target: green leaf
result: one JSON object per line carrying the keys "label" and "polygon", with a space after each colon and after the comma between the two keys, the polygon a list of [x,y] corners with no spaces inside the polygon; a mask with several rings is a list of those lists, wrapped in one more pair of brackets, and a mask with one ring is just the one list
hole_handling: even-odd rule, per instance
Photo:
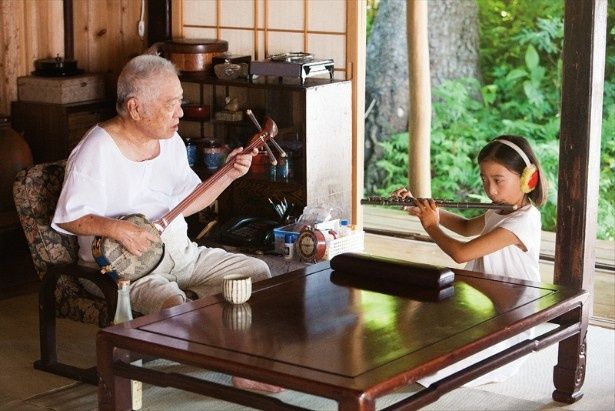
{"label": "green leaf", "polygon": [[545,69],[545,68],[540,66],[536,66],[535,68],[530,71],[530,79],[535,86],[540,86],[542,80],[544,79],[546,70]]}
{"label": "green leaf", "polygon": [[529,69],[531,71],[537,67],[539,63],[539,57],[537,52],[535,48],[531,44],[526,48],[525,59],[526,65]]}
{"label": "green leaf", "polygon": [[518,69],[520,68],[516,69],[512,69],[506,77],[507,82],[508,81],[513,81],[517,79],[527,77],[527,72],[523,69]]}
{"label": "green leaf", "polygon": [[497,89],[498,89],[496,85],[488,85],[481,88],[481,92],[483,100],[485,106],[489,106],[493,104],[496,100],[497,96]]}

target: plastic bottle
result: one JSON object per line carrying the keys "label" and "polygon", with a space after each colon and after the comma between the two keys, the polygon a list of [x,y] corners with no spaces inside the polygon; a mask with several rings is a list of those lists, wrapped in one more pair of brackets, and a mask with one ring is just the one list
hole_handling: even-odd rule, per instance
{"label": "plastic bottle", "polygon": [[285,233],[284,248],[284,258],[287,260],[293,260],[294,258],[294,248],[297,237],[297,235],[289,233],[287,233],[286,235]]}
{"label": "plastic bottle", "polygon": [[338,236],[343,237],[351,235],[351,230],[349,225],[349,221],[346,219],[341,219],[338,231]]}
{"label": "plastic bottle", "polygon": [[[127,280],[118,280],[118,292],[117,305],[113,322],[115,324],[119,324],[133,319],[130,301],[129,286],[131,281]],[[142,408],[142,381],[131,380],[132,400],[132,410],[138,410]],[[138,360],[131,363],[134,365],[142,366],[142,360]]]}

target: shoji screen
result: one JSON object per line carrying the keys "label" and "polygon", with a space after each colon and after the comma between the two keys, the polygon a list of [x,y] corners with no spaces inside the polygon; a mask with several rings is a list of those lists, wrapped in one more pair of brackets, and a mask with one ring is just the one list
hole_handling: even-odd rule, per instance
{"label": "shoji screen", "polygon": [[298,51],[312,53],[317,58],[331,58],[335,61],[336,78],[347,79],[347,0],[185,0],[173,12],[180,11],[181,21],[175,21],[175,33],[180,30],[179,37],[192,38],[218,38],[228,41],[230,53],[241,55],[251,55],[254,60],[261,60],[272,54]]}

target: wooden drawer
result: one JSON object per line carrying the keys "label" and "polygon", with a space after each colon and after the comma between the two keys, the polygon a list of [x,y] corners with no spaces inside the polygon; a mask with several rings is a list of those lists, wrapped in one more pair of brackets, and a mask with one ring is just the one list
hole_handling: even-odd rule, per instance
{"label": "wooden drawer", "polygon": [[68,129],[67,146],[67,150],[70,152],[74,148],[89,129],[95,125],[113,116],[114,112],[108,108],[101,108],[101,109],[82,112],[76,112],[68,114],[67,125]]}
{"label": "wooden drawer", "polygon": [[23,134],[31,149],[35,163],[54,161],[67,158],[71,151],[90,127],[115,115],[114,101],[108,100],[90,102],[65,104],[58,104],[18,101],[12,102],[12,127]]}

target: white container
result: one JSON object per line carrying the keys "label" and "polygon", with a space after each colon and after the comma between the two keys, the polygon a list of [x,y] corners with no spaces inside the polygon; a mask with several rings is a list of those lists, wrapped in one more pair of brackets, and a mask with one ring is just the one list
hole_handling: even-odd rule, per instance
{"label": "white container", "polygon": [[295,243],[297,239],[298,235],[289,233],[285,234],[284,253],[284,259],[287,260],[292,260],[294,259],[294,255]]}
{"label": "white container", "polygon": [[331,230],[336,230],[339,226],[340,219],[333,219],[324,222],[318,223],[314,225],[314,228],[322,231]]}
{"label": "white container", "polygon": [[336,255],[346,252],[360,252],[364,250],[364,231],[360,230],[352,230],[349,235],[331,240],[327,244],[325,259],[329,260]]}

